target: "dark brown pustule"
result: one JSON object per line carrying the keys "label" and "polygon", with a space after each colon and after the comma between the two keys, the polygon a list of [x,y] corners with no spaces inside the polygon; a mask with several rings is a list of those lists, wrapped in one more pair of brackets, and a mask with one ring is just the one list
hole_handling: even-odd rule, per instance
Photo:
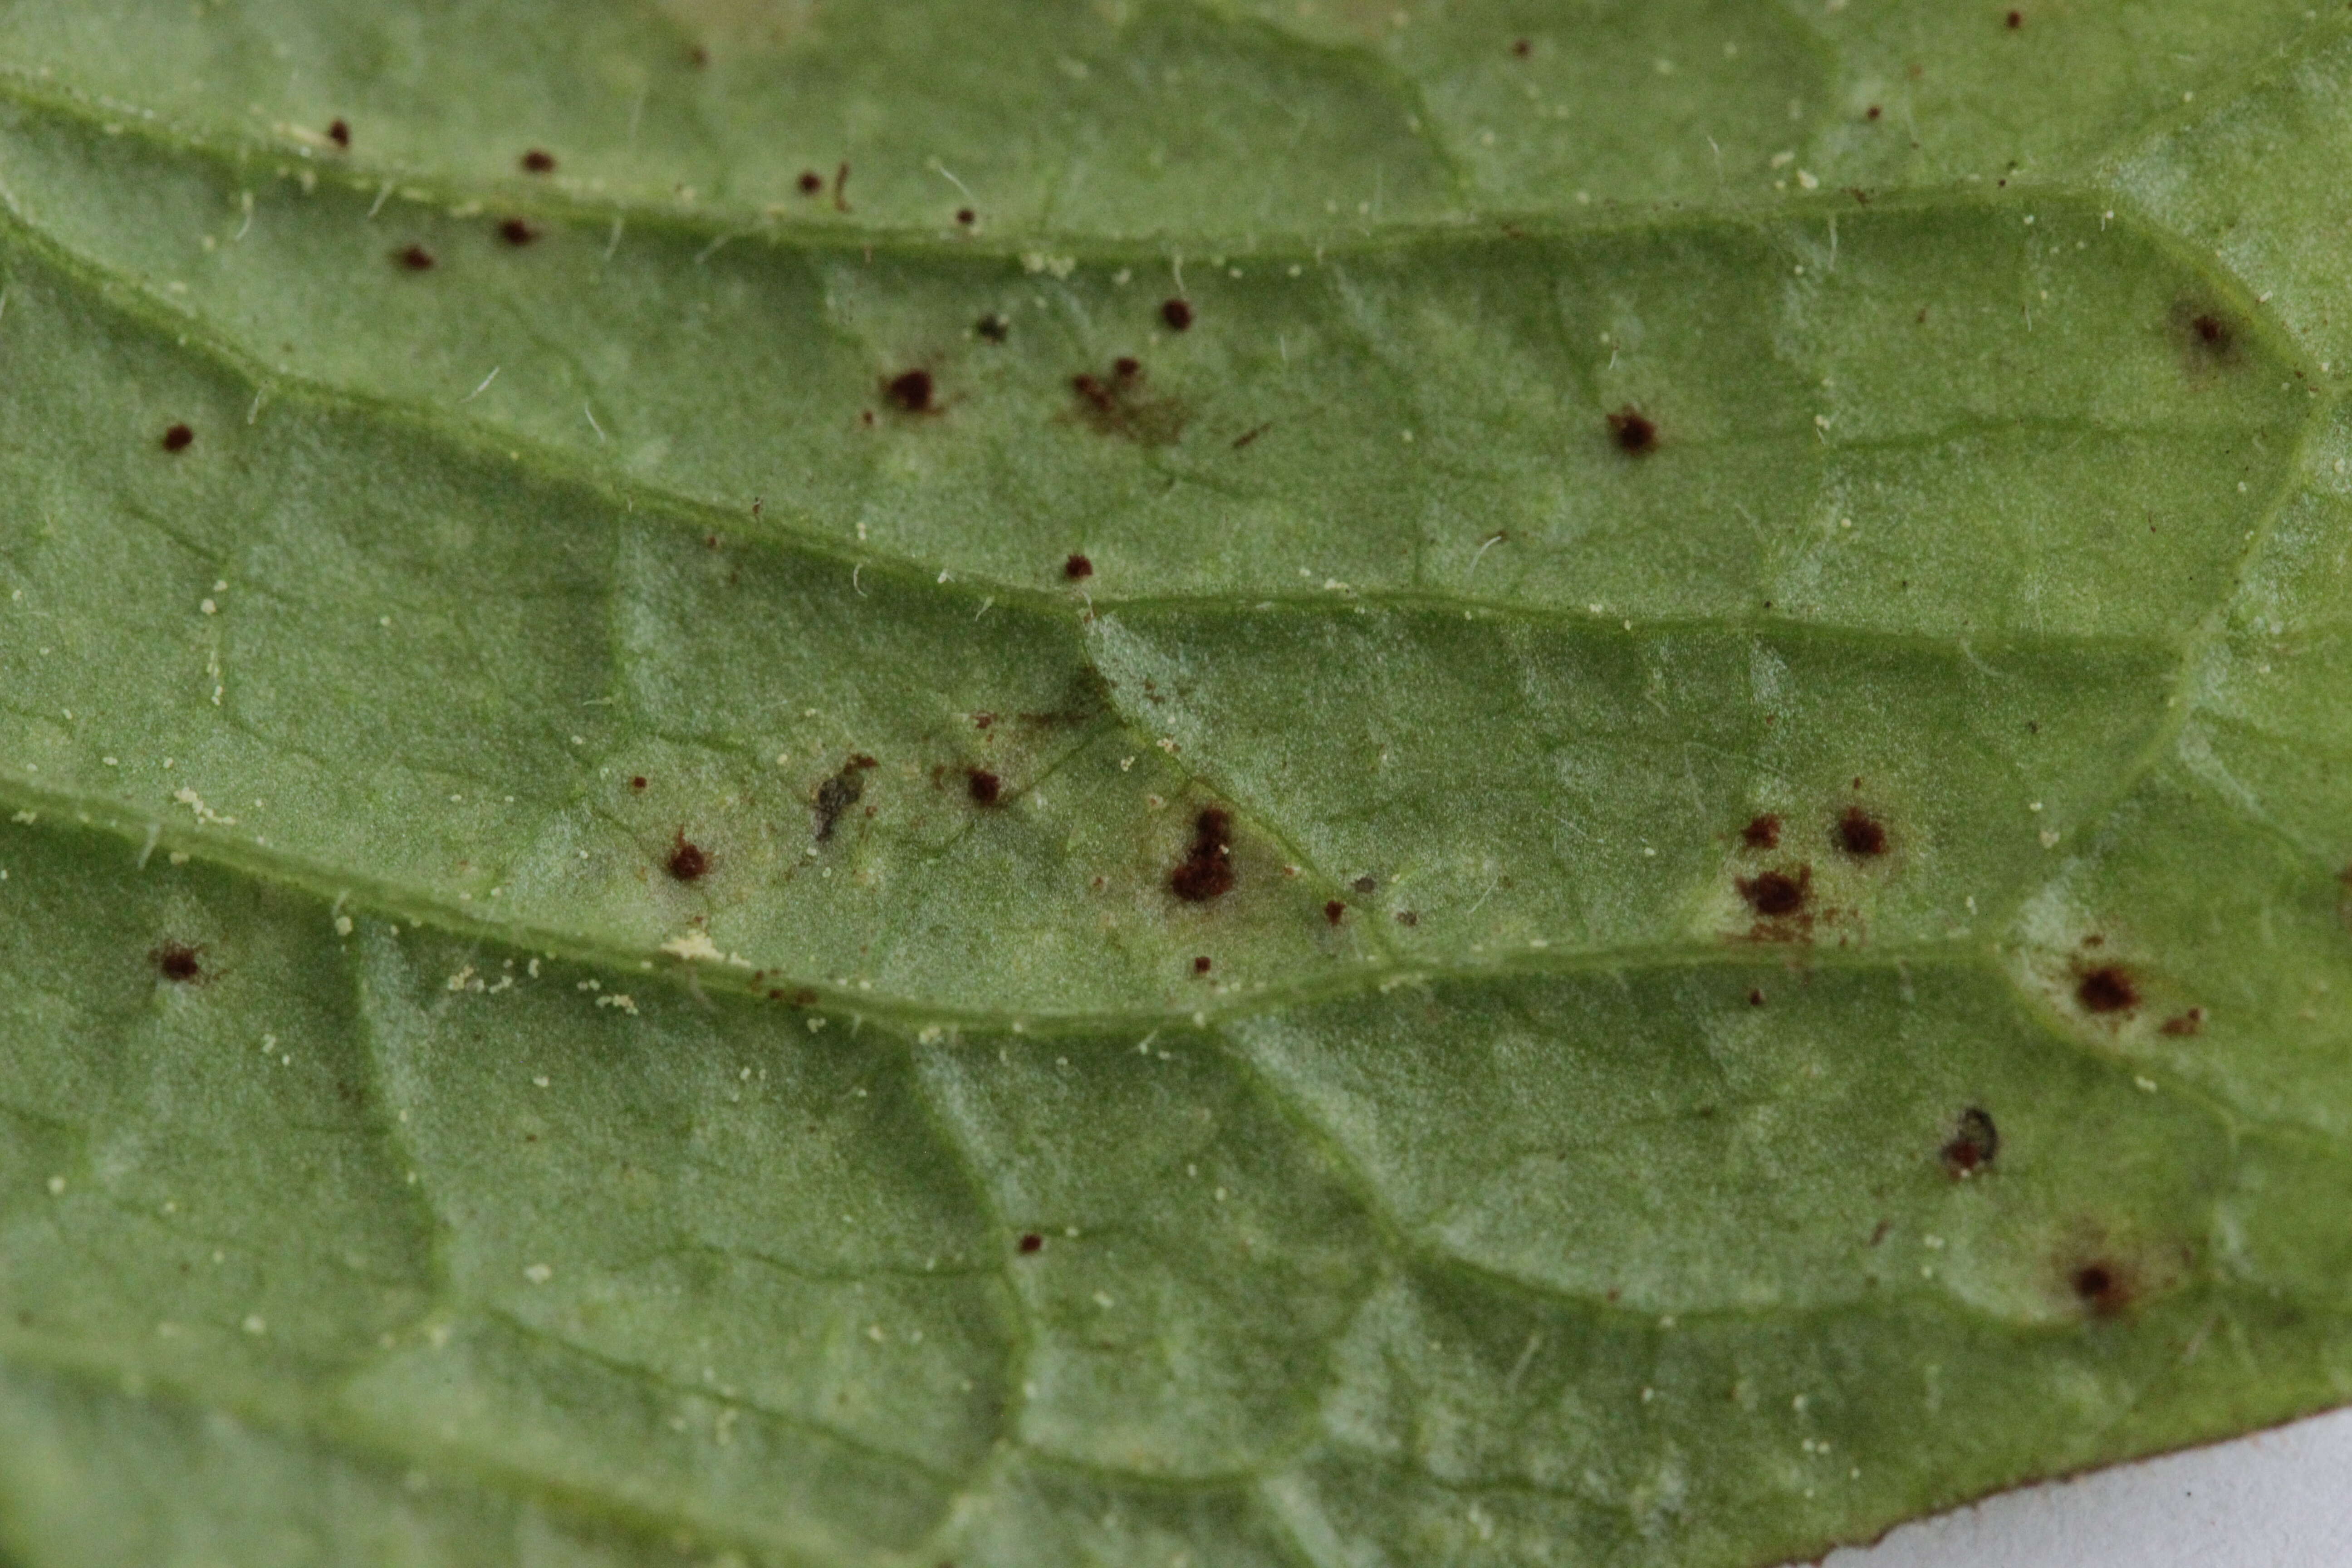
{"label": "dark brown pustule", "polygon": [[1010,321],[1003,315],[992,312],[981,318],[975,327],[975,331],[982,339],[991,343],[1001,344],[1009,338]]}
{"label": "dark brown pustule", "polygon": [[347,121],[338,117],[331,124],[328,131],[329,139],[340,149],[348,151],[352,142],[352,132]]}
{"label": "dark brown pustule", "polygon": [[1606,416],[1607,426],[1612,438],[1622,451],[1633,456],[1643,456],[1654,452],[1659,445],[1658,428],[1655,422],[1629,404],[1624,407]]}
{"label": "dark brown pustule", "polygon": [[1194,957],[1192,967],[1195,974],[1207,974],[1212,970],[1212,959],[1205,955]]}
{"label": "dark brown pustule", "polygon": [[412,243],[395,254],[396,258],[403,267],[413,271],[423,271],[432,269],[437,262],[434,254],[421,243]]}
{"label": "dark brown pustule", "polygon": [[1219,807],[1207,807],[1196,816],[1193,837],[1185,858],[1171,871],[1170,885],[1174,895],[1187,902],[1207,902],[1232,890],[1235,880],[1231,851],[1232,819],[1230,814]]}
{"label": "dark brown pustule", "polygon": [[1751,988],[1747,994],[1748,1004],[1752,1006],[1763,1006],[1767,1000],[1765,993],[1759,988]]}
{"label": "dark brown pustule", "polygon": [[1160,313],[1164,323],[1171,331],[1181,332],[1188,330],[1194,321],[1194,310],[1189,300],[1180,297],[1171,297],[1163,301]]}
{"label": "dark brown pustule", "polygon": [[648,787],[648,778],[644,775],[634,775],[630,781],[630,786],[633,790],[641,792]]}
{"label": "dark brown pustule", "polygon": [[998,804],[1003,784],[999,775],[988,770],[975,768],[970,771],[968,777],[968,793],[974,802],[984,806]]}
{"label": "dark brown pustule", "polygon": [[933,413],[936,393],[936,384],[930,371],[918,368],[906,371],[886,380],[884,389],[887,399],[902,412],[912,414]]}
{"label": "dark brown pustule", "polygon": [[1877,104],[1873,104],[1868,106],[1865,111],[1866,120],[1876,122],[1883,115],[1883,107]]}
{"label": "dark brown pustule", "polygon": [[2166,1020],[2159,1027],[2160,1034],[2175,1037],[2192,1037],[2200,1033],[2205,1017],[2205,1010],[2200,1006],[2193,1006],[2184,1012]]}
{"label": "dark brown pustule", "polygon": [[1735,879],[1735,888],[1757,914],[1775,920],[1800,912],[1810,898],[1810,866],[1801,866],[1793,875],[1779,870],[1767,870],[1751,879]]}
{"label": "dark brown pustule", "polygon": [[687,839],[681,827],[677,832],[675,845],[665,864],[667,874],[680,882],[692,882],[699,879],[709,871],[711,863],[709,854],[703,849]]}
{"label": "dark brown pustule", "polygon": [[837,772],[818,785],[814,803],[817,819],[814,837],[821,843],[832,837],[840,817],[861,801],[864,788],[863,773],[877,765],[872,758],[860,755],[852,758]]}
{"label": "dark brown pustule", "polygon": [[553,154],[544,150],[533,148],[522,154],[520,163],[521,168],[527,173],[542,175],[553,173],[558,165]]}
{"label": "dark brown pustule", "polygon": [[975,210],[970,207],[963,207],[957,210],[955,219],[959,225],[969,227],[976,224],[977,216]]}
{"label": "dark brown pustule", "polygon": [[824,186],[824,176],[813,170],[805,170],[797,177],[797,187],[803,195],[814,196],[822,192]]}
{"label": "dark brown pustule", "polygon": [[2005,22],[2007,28],[2013,31],[2021,29],[2024,24],[2024,16],[2021,10],[2012,9],[2006,12]]}
{"label": "dark brown pustule", "polygon": [[1780,840],[1781,823],[1777,814],[1758,814],[1741,829],[1742,847],[1751,850],[1764,851],[1777,848]]}
{"label": "dark brown pustule", "polygon": [[1860,858],[1872,858],[1885,854],[1888,847],[1888,835],[1883,823],[1857,805],[1851,805],[1840,817],[1833,832],[1834,842],[1845,854]]}
{"label": "dark brown pustule", "polygon": [[175,454],[185,450],[194,441],[194,434],[191,426],[183,422],[171,426],[161,438],[161,446],[167,452]]}
{"label": "dark brown pustule", "polygon": [[1045,1244],[1042,1235],[1035,1233],[1023,1234],[1018,1242],[1018,1250],[1024,1255],[1032,1255],[1041,1251]]}
{"label": "dark brown pustule", "polygon": [[1092,576],[1094,569],[1091,561],[1086,554],[1074,552],[1067,557],[1064,564],[1064,576],[1070,581],[1079,581]]}
{"label": "dark brown pustule", "polygon": [[176,984],[192,984],[203,979],[201,960],[202,947],[167,939],[148,954],[162,978]]}
{"label": "dark brown pustule", "polygon": [[1328,923],[1336,927],[1342,923],[1346,911],[1346,906],[1341,900],[1334,899],[1325,904],[1323,911]]}
{"label": "dark brown pustule", "polygon": [[1972,1106],[1961,1112],[1954,1134],[1942,1147],[1939,1157],[1948,1173],[1956,1180],[1968,1179],[1990,1166],[1998,1154],[2000,1144],[1999,1133],[1989,1112]]}
{"label": "dark brown pustule", "polygon": [[502,221],[499,226],[499,235],[509,246],[520,247],[530,245],[539,237],[540,232],[533,225],[521,217],[510,217]]}
{"label": "dark brown pustule", "polygon": [[2101,1258],[2077,1265],[2068,1275],[2068,1282],[2076,1299],[2092,1316],[2115,1317],[2131,1304],[2133,1294],[2126,1274],[2120,1265]]}
{"label": "dark brown pustule", "polygon": [[2104,1015],[2126,1011],[2136,1006],[2140,999],[2137,985],[2128,972],[2120,965],[2107,964],[2081,973],[2075,992],[2078,1002],[2088,1012]]}

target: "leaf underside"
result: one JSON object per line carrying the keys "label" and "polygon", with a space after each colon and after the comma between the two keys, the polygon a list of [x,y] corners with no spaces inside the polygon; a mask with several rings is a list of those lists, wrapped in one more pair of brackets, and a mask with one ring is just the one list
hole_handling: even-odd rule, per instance
{"label": "leaf underside", "polygon": [[0,1556],[16,1564],[1470,1565],[1771,1563],[2013,1482],[2229,1435],[2352,1397],[2352,425],[2343,412],[2352,14],[2274,5],[1288,3],[117,0],[0,8]]}

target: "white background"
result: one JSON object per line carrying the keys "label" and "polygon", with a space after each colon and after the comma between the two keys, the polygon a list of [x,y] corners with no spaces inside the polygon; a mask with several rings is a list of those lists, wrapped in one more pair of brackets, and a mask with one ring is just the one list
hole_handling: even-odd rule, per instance
{"label": "white background", "polygon": [[1823,1568],[2352,1568],[2352,1407],[2238,1440],[1997,1496],[1967,1509],[1901,1527],[1874,1547],[1840,1550],[1824,1560]]}

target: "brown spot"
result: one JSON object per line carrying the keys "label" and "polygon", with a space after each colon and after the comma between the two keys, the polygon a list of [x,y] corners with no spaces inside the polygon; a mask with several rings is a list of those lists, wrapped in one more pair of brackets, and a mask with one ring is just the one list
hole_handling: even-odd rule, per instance
{"label": "brown spot", "polygon": [[851,210],[845,199],[845,185],[850,174],[850,163],[845,160],[837,167],[832,184],[832,201],[836,211],[846,213]]}
{"label": "brown spot", "polygon": [[2202,1007],[2191,1007],[2185,1012],[2166,1020],[2159,1027],[2160,1034],[2176,1037],[2192,1037],[2200,1034],[2206,1013]]}
{"label": "brown spot", "polygon": [[957,210],[955,219],[960,226],[971,226],[976,223],[977,216],[975,210],[970,207],[963,207]]}
{"label": "brown spot", "polygon": [[872,758],[859,754],[851,757],[838,772],[820,784],[814,798],[817,820],[814,838],[823,843],[832,837],[839,818],[863,798],[863,773],[877,765]]}
{"label": "brown spot", "polygon": [[1873,104],[1868,106],[1865,111],[1865,118],[1869,121],[1874,121],[1880,119],[1883,113],[1882,105]]}
{"label": "brown spot", "polygon": [[1863,858],[1875,858],[1885,853],[1888,847],[1886,829],[1881,822],[1857,805],[1848,807],[1838,821],[1833,837],[1837,846],[1849,855]]}
{"label": "brown spot", "polygon": [[1171,297],[1163,301],[1160,312],[1164,322],[1171,331],[1186,331],[1193,322],[1194,315],[1193,309],[1188,300],[1180,297]]}
{"label": "brown spot", "polygon": [[545,150],[534,148],[526,152],[520,160],[520,166],[525,172],[535,174],[547,174],[555,171],[558,164],[554,155]]}
{"label": "brown spot", "polygon": [[1630,455],[1642,456],[1654,451],[1658,445],[1658,431],[1655,423],[1629,404],[1620,410],[1606,416],[1606,423],[1612,437],[1622,449]]}
{"label": "brown spot", "polygon": [[2095,1014],[2111,1014],[2127,1010],[2137,1005],[2140,1000],[2137,989],[2129,973],[2120,965],[2107,964],[2087,971],[2081,975],[2075,992],[2078,1002],[2086,1011]]}
{"label": "brown spot", "polygon": [[1399,923],[1410,928],[1418,926],[1418,915],[1416,911],[1407,910],[1396,911],[1395,918]]}
{"label": "brown spot", "polygon": [[1516,58],[1528,58],[1532,53],[1532,41],[1528,38],[1522,37],[1515,40],[1510,50]]}
{"label": "brown spot", "polygon": [[704,46],[697,44],[689,48],[688,57],[688,62],[694,68],[699,69],[708,68],[710,58],[709,49]]}
{"label": "brown spot", "polygon": [[1801,865],[1793,876],[1779,870],[1768,870],[1752,879],[1735,879],[1735,888],[1759,915],[1776,919],[1799,912],[1810,898],[1810,867]]}
{"label": "brown spot", "polygon": [[508,244],[518,247],[530,245],[539,237],[540,231],[524,218],[510,217],[502,221],[499,227],[499,235]]}
{"label": "brown spot", "polygon": [[1232,443],[1233,448],[1236,450],[1247,447],[1270,428],[1272,421],[1268,421],[1255,426],[1237,437]]}
{"label": "brown spot", "polygon": [[1346,906],[1341,900],[1328,900],[1324,907],[1324,914],[1328,923],[1335,927],[1342,923],[1346,911]]}
{"label": "brown spot", "polygon": [[2127,1274],[2121,1265],[2105,1259],[2096,1259],[2076,1266],[2068,1276],[2069,1284],[2078,1300],[2095,1317],[2113,1317],[2131,1304],[2134,1295]]}
{"label": "brown spot", "polygon": [[1035,1254],[1041,1250],[1045,1244],[1043,1237],[1036,1233],[1026,1233],[1020,1237],[1018,1243],[1018,1250],[1024,1255]]}
{"label": "brown spot", "polygon": [[1000,776],[992,772],[976,768],[970,771],[968,781],[968,789],[971,798],[981,805],[994,805],[999,800],[1002,785]]}
{"label": "brown spot", "polygon": [[179,984],[195,983],[203,977],[200,957],[204,948],[171,940],[167,940],[148,953],[162,978]]}
{"label": "brown spot", "polygon": [[415,271],[428,270],[436,266],[436,258],[433,253],[421,243],[412,243],[397,253],[396,258],[400,264],[408,269]]}
{"label": "brown spot", "polygon": [[1351,885],[1354,891],[1360,895],[1369,895],[1376,891],[1378,884],[1375,878],[1366,875],[1355,879]]}
{"label": "brown spot", "polygon": [[177,453],[187,448],[194,441],[194,433],[190,426],[184,423],[177,423],[169,427],[161,439],[161,444],[165,452]]}
{"label": "brown spot", "polygon": [[633,790],[642,791],[648,787],[648,779],[644,775],[634,775],[630,781],[630,785]]}
{"label": "brown spot", "polygon": [[1197,974],[1206,974],[1212,970],[1212,960],[1208,955],[1195,956],[1192,962],[1193,972]]}
{"label": "brown spot", "polygon": [[824,191],[824,182],[823,176],[814,170],[805,170],[799,175],[796,184],[802,195],[813,196]]}
{"label": "brown spot", "polygon": [[675,846],[666,863],[666,869],[672,878],[682,882],[690,882],[699,879],[710,870],[710,858],[705,850],[687,839],[681,828],[677,831]]}
{"label": "brown spot", "polygon": [[2006,26],[2011,30],[2020,30],[2024,23],[2024,16],[2021,10],[2011,9],[2007,12],[2005,19]]}
{"label": "brown spot", "polygon": [[352,141],[351,129],[346,120],[338,117],[331,124],[328,131],[329,139],[340,149],[348,150]]}
{"label": "brown spot", "polygon": [[981,712],[972,715],[974,724],[978,730],[986,731],[995,723],[997,715],[992,712]]}
{"label": "brown spot", "polygon": [[887,380],[884,386],[885,393],[890,402],[903,412],[917,414],[933,412],[936,389],[934,379],[929,371],[919,368],[907,371]]}
{"label": "brown spot", "polygon": [[1100,434],[1124,437],[1148,447],[1172,445],[1178,438],[1188,417],[1181,405],[1171,399],[1146,397],[1143,391],[1146,376],[1139,361],[1124,355],[1114,363],[1108,379],[1086,372],[1074,376],[1069,384],[1079,402],[1078,417]]}
{"label": "brown spot", "polygon": [[1073,581],[1082,580],[1092,575],[1094,569],[1090,560],[1086,554],[1074,552],[1067,557],[1064,565],[1064,574],[1066,579]]}
{"label": "brown spot", "polygon": [[1003,343],[1009,336],[1010,321],[1003,315],[992,312],[980,319],[975,327],[975,331],[982,339],[992,343]]}
{"label": "brown spot", "polygon": [[1744,847],[1754,850],[1769,850],[1778,847],[1781,826],[1780,817],[1775,814],[1765,813],[1755,816],[1742,830],[1741,838]]}
{"label": "brown spot", "polygon": [[1763,1006],[1766,1003],[1766,994],[1759,988],[1751,988],[1747,994],[1747,1001],[1750,1006]]}
{"label": "brown spot", "polygon": [[1196,816],[1193,838],[1185,858],[1171,870],[1170,883],[1172,893],[1187,902],[1206,902],[1232,890],[1235,879],[1231,856],[1232,816],[1220,807],[1207,807]]}
{"label": "brown spot", "polygon": [[1999,1151],[1999,1135],[1990,1113],[1972,1106],[1960,1114],[1954,1135],[1942,1147],[1939,1157],[1953,1180],[1967,1179],[1991,1165]]}

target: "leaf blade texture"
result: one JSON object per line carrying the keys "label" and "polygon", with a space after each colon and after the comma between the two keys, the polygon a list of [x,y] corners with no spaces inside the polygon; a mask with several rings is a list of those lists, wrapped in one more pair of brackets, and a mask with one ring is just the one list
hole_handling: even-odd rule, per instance
{"label": "leaf blade texture", "polygon": [[2352,42],[2344,16],[2273,5],[1677,7],[668,4],[116,4],[0,11],[0,1548],[14,1563],[1769,1564],[2002,1486],[2238,1432],[2343,1399],[2352,1263],[2332,1202],[2347,1175],[2347,461],[2336,182]]}

